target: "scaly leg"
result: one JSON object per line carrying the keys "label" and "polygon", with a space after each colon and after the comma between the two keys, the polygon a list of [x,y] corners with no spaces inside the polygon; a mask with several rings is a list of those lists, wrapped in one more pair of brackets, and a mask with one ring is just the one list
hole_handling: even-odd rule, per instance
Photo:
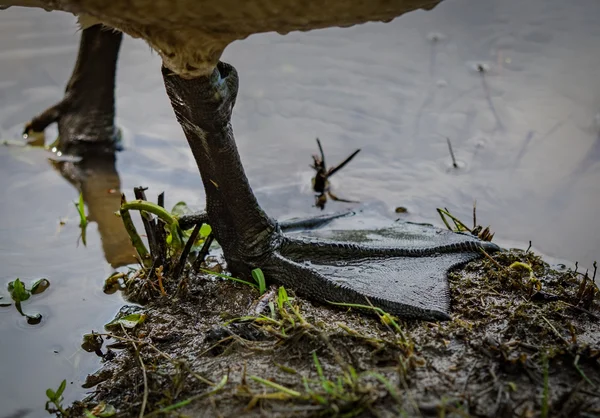
{"label": "scaly leg", "polygon": [[176,116],[183,129],[200,171],[205,191],[208,220],[221,246],[230,271],[238,276],[249,277],[252,269],[261,268],[269,281],[281,284],[317,301],[351,303],[366,305],[370,303],[391,313],[407,318],[434,320],[448,319],[450,297],[446,275],[450,269],[480,256],[479,248],[483,246],[488,252],[499,250],[495,244],[481,241],[473,237],[416,225],[404,228],[378,231],[349,231],[340,241],[320,239],[298,239],[284,235],[279,225],[261,209],[250,187],[237,150],[231,124],[231,117],[238,89],[237,71],[230,65],[220,62],[210,76],[185,79],[163,67],[163,79]]}

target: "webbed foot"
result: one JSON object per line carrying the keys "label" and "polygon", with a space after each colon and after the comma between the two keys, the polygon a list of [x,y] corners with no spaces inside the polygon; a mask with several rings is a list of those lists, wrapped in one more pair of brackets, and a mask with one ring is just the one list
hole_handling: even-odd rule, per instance
{"label": "webbed foot", "polygon": [[237,151],[230,120],[237,93],[238,79],[236,70],[228,64],[220,63],[211,75],[192,79],[184,79],[163,67],[163,77],[168,95],[199,167],[206,194],[207,217],[222,248],[230,270],[238,276],[249,277],[252,269],[261,268],[269,281],[284,285],[303,295],[318,301],[372,305],[406,318],[433,320],[448,319],[450,297],[447,282],[447,274],[449,269],[480,256],[479,247],[485,247],[488,252],[499,249],[495,244],[483,242],[473,237],[421,226],[406,230],[351,231],[344,237],[332,237],[338,240],[302,239],[284,235],[280,226],[261,209],[250,187]]}
{"label": "webbed foot", "polygon": [[[325,230],[321,229],[336,220],[357,215],[354,211],[336,213],[279,221],[279,227],[283,233],[271,259],[263,264],[262,270],[272,277],[278,277],[278,283],[324,303],[336,302],[378,306],[387,311],[406,318],[441,320],[449,319],[450,298],[447,277],[449,271],[481,256],[480,248],[490,253],[500,250],[497,245],[466,234],[457,234],[428,225],[405,222],[397,222],[390,226],[367,230]],[[206,212],[182,216],[179,220],[181,228],[189,229],[198,222],[209,222]]]}
{"label": "webbed foot", "polygon": [[271,261],[263,271],[270,273],[281,283],[312,299],[322,302],[346,303],[378,307],[397,316],[408,319],[445,320],[450,318],[450,294],[447,275],[449,271],[481,256],[481,247],[488,253],[500,250],[496,244],[482,241],[470,235],[459,234],[425,225],[406,223],[397,223],[388,228],[369,230],[325,231],[313,234],[311,238],[285,236]]}
{"label": "webbed foot", "polygon": [[24,128],[24,136],[37,132],[42,132],[52,123],[58,123],[59,140],[57,147],[62,153],[77,154],[86,154],[107,151],[115,151],[117,134],[114,125],[114,99],[116,64],[123,34],[97,25],[83,30],[77,60],[72,75],[67,85],[63,99],[32,119]]}

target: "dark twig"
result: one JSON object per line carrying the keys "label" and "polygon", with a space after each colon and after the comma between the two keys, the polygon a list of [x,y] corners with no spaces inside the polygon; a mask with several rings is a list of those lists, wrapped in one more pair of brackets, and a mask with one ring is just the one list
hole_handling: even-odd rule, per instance
{"label": "dark twig", "polygon": [[480,246],[479,249],[488,260],[489,260],[497,267],[502,271],[507,271],[507,269],[501,265],[494,259]]}
{"label": "dark twig", "polygon": [[[152,259],[156,261],[157,255],[157,248],[156,235],[155,233],[157,222],[153,215],[142,211],[140,213],[146,234],[150,252]],[[141,186],[137,187],[134,187],[134,194],[136,199],[141,200],[147,200],[145,193],[146,188]]]}
{"label": "dark twig", "polygon": [[214,234],[210,233],[208,237],[206,239],[192,267],[192,268],[194,272],[198,272],[201,267],[201,265],[208,254],[211,245],[214,239]]}
{"label": "dark twig", "polygon": [[162,192],[158,195],[157,199],[157,203],[159,206],[164,208],[164,192]]}
{"label": "dark twig", "polygon": [[532,242],[530,239],[529,244],[529,245],[526,251],[526,253],[530,253],[529,252],[532,246]]}
{"label": "dark twig", "polygon": [[324,209],[328,197],[335,201],[354,203],[358,203],[355,201],[343,199],[336,196],[331,192],[330,187],[329,178],[352,160],[360,151],[359,148],[337,166],[333,166],[328,169],[326,165],[324,152],[319,138],[316,139],[319,149],[320,155],[315,154],[312,156],[313,160],[313,165],[309,166],[316,171],[315,176],[312,180],[313,189],[317,194],[315,197],[315,206],[321,209]]}
{"label": "dark twig", "polygon": [[593,279],[594,284],[596,283],[595,281],[598,265],[597,266],[597,261],[594,261],[593,264],[594,269],[593,276],[592,281]]}
{"label": "dark twig", "polygon": [[459,168],[453,150],[450,139],[447,137],[446,136],[448,146],[452,161],[452,164],[454,168]]}
{"label": "dark twig", "polygon": [[356,149],[353,153],[337,166],[336,167],[331,169],[328,174],[328,177],[332,177],[331,176],[342,168],[354,158],[360,151],[360,149]]}
{"label": "dark twig", "polygon": [[591,318],[597,321],[600,321],[600,316],[599,316],[584,308],[569,303],[561,300],[560,302],[564,304],[569,308],[574,310],[575,311],[580,313],[589,315]]}
{"label": "dark twig", "polygon": [[182,273],[185,266],[187,257],[201,229],[202,223],[198,223],[191,234],[184,247],[180,257],[177,264],[174,269],[173,274],[173,281],[177,281]]}
{"label": "dark twig", "polygon": [[[157,242],[157,256],[158,260],[162,263],[165,274],[169,269],[167,257],[166,236],[166,230],[161,223],[157,222],[156,232],[155,235]],[[164,208],[164,191],[158,195],[157,205]]]}
{"label": "dark twig", "polygon": [[323,149],[320,141],[319,138],[316,138],[316,142],[317,142],[320,153],[321,158],[321,162],[324,167],[326,167],[324,151]]}

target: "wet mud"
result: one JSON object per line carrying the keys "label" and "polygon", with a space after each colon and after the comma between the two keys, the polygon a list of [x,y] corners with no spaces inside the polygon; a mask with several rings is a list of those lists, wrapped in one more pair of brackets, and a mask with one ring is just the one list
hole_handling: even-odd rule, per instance
{"label": "wet mud", "polygon": [[[205,276],[188,277],[185,292],[177,291],[179,284],[164,282],[167,294],[133,310],[144,313],[146,319],[136,327],[96,331],[104,334],[104,364],[98,372],[88,377],[86,385],[94,391],[69,411],[76,417],[102,403],[113,406],[120,417],[137,416],[143,407],[145,416],[281,416],[368,416],[591,417],[600,415],[600,296],[592,276],[555,266],[551,267],[530,251],[510,250],[471,263],[450,274],[453,303],[452,320],[440,323],[395,321],[373,315],[319,305],[290,294],[287,302],[278,289],[271,289],[262,297],[250,287]],[[135,299],[144,287],[143,279],[137,279],[129,289],[129,297]],[[133,312],[126,309],[121,316]]]}

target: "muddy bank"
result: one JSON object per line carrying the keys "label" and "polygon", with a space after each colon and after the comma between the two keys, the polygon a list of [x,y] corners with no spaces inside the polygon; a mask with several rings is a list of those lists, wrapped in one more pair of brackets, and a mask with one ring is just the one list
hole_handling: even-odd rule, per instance
{"label": "muddy bank", "polygon": [[[471,263],[450,275],[453,301],[453,320],[444,323],[404,322],[316,304],[272,288],[262,298],[250,287],[206,276],[188,277],[182,291],[177,283],[163,282],[166,294],[152,300],[140,310],[146,319],[132,328],[114,326],[104,333],[101,351],[105,358],[103,367],[86,381],[93,393],[69,410],[70,416],[80,416],[100,403],[114,406],[118,417],[138,416],[143,408],[145,416],[378,416],[591,417],[600,415],[600,295],[591,277],[565,269],[553,269],[531,252],[511,250]],[[154,295],[154,285],[140,278],[130,290],[130,297]]]}

